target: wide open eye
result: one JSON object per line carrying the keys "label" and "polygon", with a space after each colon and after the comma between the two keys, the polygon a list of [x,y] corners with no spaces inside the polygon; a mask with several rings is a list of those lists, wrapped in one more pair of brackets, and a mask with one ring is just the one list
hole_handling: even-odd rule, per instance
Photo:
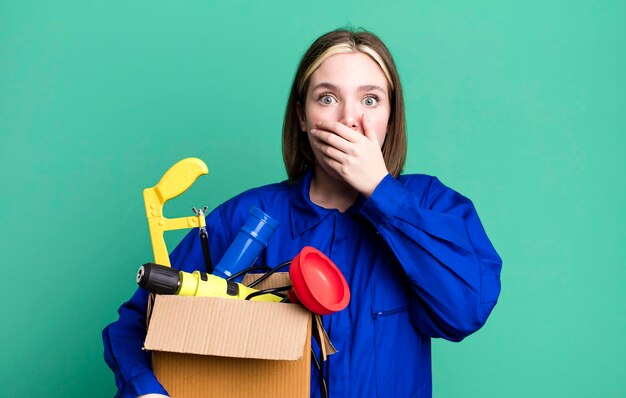
{"label": "wide open eye", "polygon": [[371,107],[377,106],[379,102],[379,98],[376,96],[371,95],[364,98],[363,102],[366,106]]}
{"label": "wide open eye", "polygon": [[319,102],[324,105],[331,105],[335,103],[336,101],[334,97],[332,95],[328,94],[322,94],[319,99]]}

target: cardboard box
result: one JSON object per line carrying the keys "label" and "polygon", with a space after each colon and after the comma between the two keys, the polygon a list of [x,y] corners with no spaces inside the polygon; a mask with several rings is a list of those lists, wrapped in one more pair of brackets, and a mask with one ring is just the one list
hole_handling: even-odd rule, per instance
{"label": "cardboard box", "polygon": [[[157,295],[152,309],[147,336],[144,345],[146,349],[152,351],[153,369],[158,379],[173,398],[212,397],[254,398],[283,396],[308,398],[310,394],[311,338],[311,313],[300,305],[295,304],[249,301],[210,297],[192,297]],[[284,286],[288,276],[278,274],[263,285],[259,285],[259,289],[271,286]]]}

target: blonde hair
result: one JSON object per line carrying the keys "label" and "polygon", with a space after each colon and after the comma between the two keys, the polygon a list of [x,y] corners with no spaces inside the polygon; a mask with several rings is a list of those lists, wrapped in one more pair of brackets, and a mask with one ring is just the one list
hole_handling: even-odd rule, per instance
{"label": "blonde hair", "polygon": [[361,52],[371,57],[379,66],[382,70],[386,78],[389,85],[390,92],[394,91],[394,84],[388,69],[379,54],[370,47],[364,44],[357,44],[354,42],[343,42],[334,45],[328,48],[311,63],[305,71],[298,85],[298,92],[301,97],[305,95],[302,91],[305,83],[308,82],[311,76],[323,62],[334,55],[348,53]]}

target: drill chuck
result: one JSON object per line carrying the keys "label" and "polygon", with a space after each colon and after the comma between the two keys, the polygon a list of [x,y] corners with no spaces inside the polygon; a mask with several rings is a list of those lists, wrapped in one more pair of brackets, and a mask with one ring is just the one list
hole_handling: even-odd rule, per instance
{"label": "drill chuck", "polygon": [[139,286],[155,294],[164,294],[168,295],[175,294],[179,290],[180,282],[180,276],[179,271],[170,267],[152,263],[147,263],[140,267],[137,276],[137,282]]}

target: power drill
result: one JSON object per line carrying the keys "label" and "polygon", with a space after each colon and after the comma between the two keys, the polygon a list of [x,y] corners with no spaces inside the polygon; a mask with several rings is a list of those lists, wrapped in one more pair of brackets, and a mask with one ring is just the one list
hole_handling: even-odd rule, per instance
{"label": "power drill", "polygon": [[248,299],[256,301],[279,302],[284,298],[273,294],[259,294],[257,289],[250,288],[242,284],[230,281],[217,276],[199,271],[195,271],[191,273],[177,270],[173,268],[153,263],[147,263],[140,267],[137,276],[137,282],[139,286],[153,293],[157,294],[191,296],[204,296],[230,298],[244,300]]}

